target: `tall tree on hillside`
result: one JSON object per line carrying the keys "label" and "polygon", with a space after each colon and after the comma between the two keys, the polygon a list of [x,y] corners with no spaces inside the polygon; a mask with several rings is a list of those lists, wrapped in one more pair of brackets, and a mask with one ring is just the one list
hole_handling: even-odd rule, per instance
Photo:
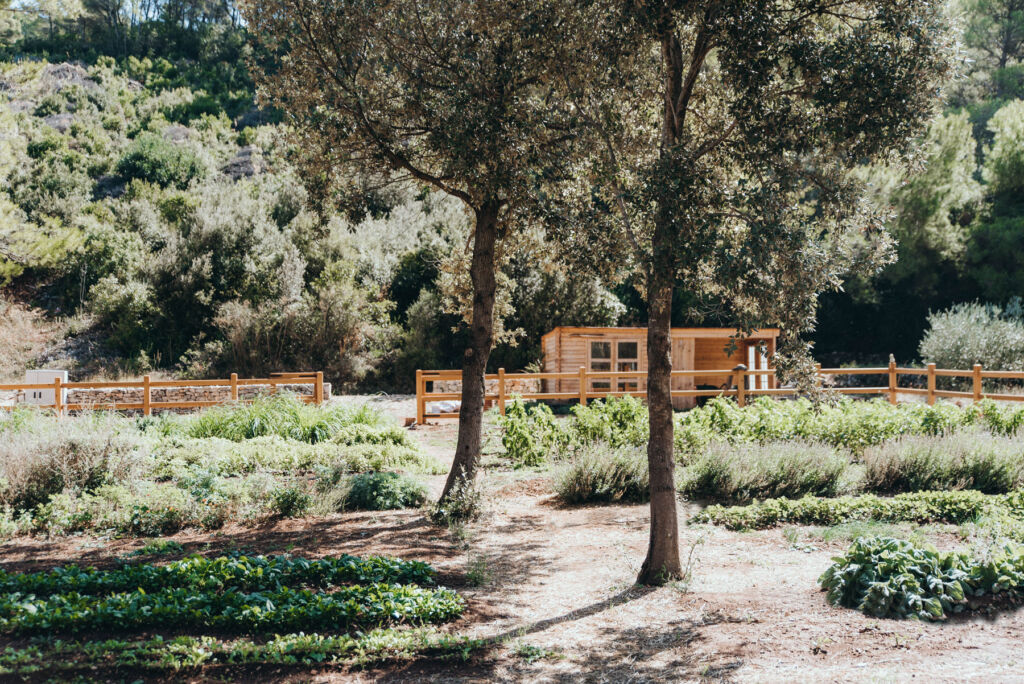
{"label": "tall tree on hillside", "polygon": [[460,482],[475,476],[481,446],[484,375],[495,332],[496,271],[505,241],[525,226],[524,209],[551,178],[553,170],[571,160],[577,147],[573,131],[577,114],[549,95],[551,81],[578,57],[577,37],[585,34],[587,4],[552,0],[399,0],[384,3],[365,0],[278,0],[252,1],[242,7],[251,31],[278,60],[257,77],[264,102],[280,107],[300,134],[302,145],[319,161],[324,174],[352,165],[432,186],[462,200],[474,216],[471,259],[472,309],[469,319],[469,342],[462,359],[462,402],[455,459],[442,499]]}
{"label": "tall tree on hillside", "polygon": [[604,155],[594,180],[603,188],[603,202],[618,212],[624,239],[644,275],[649,314],[648,330],[651,523],[649,550],[638,580],[651,585],[680,576],[674,472],[670,331],[674,283],[681,281],[695,298],[720,302],[742,329],[781,324],[785,331],[780,369],[790,372],[811,366],[798,333],[813,326],[817,294],[839,285],[841,273],[856,265],[876,263],[887,250],[881,223],[860,200],[860,186],[849,172],[854,165],[881,159],[919,133],[937,106],[937,84],[950,67],[952,49],[940,0],[634,0],[626,3],[619,35],[637,46],[630,61],[619,60],[609,97],[583,107],[602,134]]}
{"label": "tall tree on hillside", "polygon": [[965,32],[965,41],[969,47],[976,49],[986,56],[992,67],[1001,69],[1021,60],[1024,55],[1024,0],[967,0],[964,8],[968,21]]}

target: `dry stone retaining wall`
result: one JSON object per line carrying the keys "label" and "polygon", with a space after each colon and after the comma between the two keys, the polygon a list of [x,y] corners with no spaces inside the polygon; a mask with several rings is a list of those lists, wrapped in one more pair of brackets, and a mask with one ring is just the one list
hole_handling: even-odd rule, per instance
{"label": "dry stone retaining wall", "polygon": [[[505,392],[506,398],[512,394],[532,394],[541,392],[541,379],[514,379],[506,377],[505,382]],[[462,380],[434,380],[432,392],[443,393],[451,393],[462,392]],[[493,379],[485,380],[485,390],[487,394],[498,394],[498,379]]]}
{"label": "dry stone retaining wall", "polygon": [[[213,386],[152,387],[150,391],[151,403],[176,402],[211,401],[227,403],[231,401],[231,385]],[[129,388],[68,389],[64,400],[65,404],[80,404],[84,406],[123,403],[141,404],[143,400],[143,388]],[[238,385],[238,396],[240,400],[250,400],[260,395],[267,395],[272,391],[269,385]],[[303,396],[313,396],[315,389],[314,383],[277,384],[278,392],[288,392]],[[331,393],[331,383],[324,383],[324,395],[327,399]],[[154,406],[153,411],[185,409],[168,409]]]}

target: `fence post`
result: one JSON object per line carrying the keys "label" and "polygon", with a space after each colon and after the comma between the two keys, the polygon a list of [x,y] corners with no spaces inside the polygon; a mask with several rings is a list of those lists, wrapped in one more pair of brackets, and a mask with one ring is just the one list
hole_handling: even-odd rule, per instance
{"label": "fence post", "polygon": [[936,398],[935,394],[936,386],[936,377],[935,373],[936,367],[936,363],[927,363],[927,405],[934,405]]}
{"label": "fence post", "polygon": [[974,402],[981,402],[983,392],[982,381],[982,366],[979,362],[973,365],[973,395]]}
{"label": "fence post", "polygon": [[62,394],[62,382],[60,377],[56,377],[54,381],[55,394],[54,407],[56,416],[61,416],[62,412],[62,403],[63,399]]}
{"label": "fence post", "polygon": [[500,415],[505,416],[505,368],[498,368],[498,403]]}
{"label": "fence post", "polygon": [[740,407],[744,407],[746,402],[746,366],[742,364],[734,368],[734,373],[733,377],[737,390],[737,405]]}
{"label": "fence post", "polygon": [[423,371],[417,368],[416,373],[416,422],[419,426],[425,423],[425,401],[424,392],[425,388],[423,378]]}
{"label": "fence post", "polygon": [[230,377],[230,381],[231,401],[238,401],[239,396],[238,387],[238,378],[237,373],[232,373]]}
{"label": "fence post", "polygon": [[888,389],[889,403],[893,405],[897,405],[897,391],[898,383],[897,370],[897,365],[894,359],[890,358],[888,369]]}
{"label": "fence post", "polygon": [[143,414],[145,416],[151,416],[151,376],[147,373],[143,378],[143,392],[142,396]]}
{"label": "fence post", "polygon": [[316,374],[314,389],[314,399],[317,405],[324,403],[324,391],[323,372],[319,370]]}
{"label": "fence post", "polygon": [[586,406],[587,402],[587,390],[586,383],[587,385],[586,368],[583,366],[579,366],[579,400],[581,406]]}

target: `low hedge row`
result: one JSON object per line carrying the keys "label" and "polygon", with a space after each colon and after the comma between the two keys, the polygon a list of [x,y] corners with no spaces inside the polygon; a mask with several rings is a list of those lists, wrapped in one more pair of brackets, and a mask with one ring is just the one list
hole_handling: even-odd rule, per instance
{"label": "low hedge row", "polygon": [[987,495],[974,491],[948,491],[907,493],[890,498],[868,495],[827,498],[808,496],[798,499],[772,499],[743,506],[711,505],[690,519],[690,523],[709,523],[721,525],[731,530],[762,529],[786,523],[829,526],[856,520],[870,520],[884,522],[904,522],[961,524],[994,511],[1010,515],[1016,519],[1024,519],[1024,489],[1003,495]]}

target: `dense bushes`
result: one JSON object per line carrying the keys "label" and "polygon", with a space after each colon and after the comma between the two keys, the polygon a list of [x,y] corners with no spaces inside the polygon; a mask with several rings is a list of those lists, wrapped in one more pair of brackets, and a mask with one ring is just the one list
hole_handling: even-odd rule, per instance
{"label": "dense bushes", "polygon": [[79,493],[90,492],[105,484],[124,483],[139,471],[141,441],[138,437],[120,432],[115,421],[101,417],[94,420],[68,422],[56,429],[51,425],[33,424],[22,430],[8,430],[0,447],[0,508],[7,506],[17,511],[27,511],[47,502],[52,496],[64,492]]}
{"label": "dense bushes", "polygon": [[992,559],[977,563],[962,553],[944,553],[916,547],[909,542],[885,538],[857,539],[850,549],[822,574],[819,581],[830,603],[857,609],[871,616],[938,620],[967,607],[967,597],[1005,593],[1024,594],[1024,553],[1005,553]]}
{"label": "dense bushes", "polygon": [[418,507],[426,501],[427,491],[424,485],[407,476],[392,472],[356,474],[352,479],[346,501],[348,508],[364,510],[386,510]]}
{"label": "dense bushes", "polygon": [[942,438],[912,436],[867,449],[863,458],[866,469],[863,486],[870,491],[889,493],[929,490],[971,489],[987,493],[1004,493],[1024,485],[1024,444],[1020,439],[994,436],[985,433],[965,432]]}
{"label": "dense bushes", "polygon": [[[677,458],[684,464],[695,454],[701,453],[713,442],[744,444],[791,441],[820,443],[858,455],[866,448],[907,435],[945,435],[970,426],[978,426],[999,434],[1013,434],[1024,422],[1024,409],[1001,409],[989,401],[963,409],[949,402],[939,402],[933,406],[922,404],[902,404],[894,406],[883,400],[863,401],[843,400],[834,405],[816,405],[805,399],[781,401],[763,397],[742,408],[729,398],[714,398],[704,406],[676,415],[675,444]],[[618,446],[638,446],[646,444],[648,432],[646,410],[638,399],[628,398],[594,401],[587,407],[573,406],[571,417],[562,421],[553,420],[547,407],[516,404],[501,423],[506,455],[516,464],[540,462],[541,458],[560,458],[590,444],[603,443]]]}
{"label": "dense bushes", "polygon": [[725,443],[713,443],[702,453],[690,459],[677,484],[679,491],[689,497],[719,501],[748,501],[752,499],[802,496],[808,494],[823,496],[833,496],[839,492],[842,479],[848,467],[848,459],[829,446],[794,441],[732,445]]}
{"label": "dense bushes", "polygon": [[613,449],[601,444],[581,449],[555,476],[555,489],[562,500],[570,504],[579,504],[609,502],[641,502],[649,499],[649,477],[646,454],[638,449]]}
{"label": "dense bushes", "polygon": [[180,189],[186,188],[191,181],[200,179],[207,173],[196,153],[186,146],[168,141],[154,134],[144,133],[135,139],[117,165],[117,172],[127,180],[137,179],[153,183],[161,187],[171,186]]}
{"label": "dense bushes", "polygon": [[201,439],[213,437],[241,441],[263,436],[274,435],[311,444],[326,441],[343,430],[347,430],[341,438],[343,444],[369,443],[376,444],[391,442],[403,446],[410,446],[403,432],[398,437],[381,415],[366,408],[328,407],[306,404],[290,394],[259,398],[249,404],[218,407],[203,412],[188,422],[186,430],[189,437]]}
{"label": "dense bushes", "polygon": [[922,359],[927,362],[933,362],[942,368],[971,369],[977,362],[990,370],[1024,370],[1024,312],[1019,296],[1005,308],[977,303],[960,304],[944,311],[931,313],[928,318],[928,327],[920,343],[919,352]]}
{"label": "dense bushes", "polygon": [[[223,406],[198,415],[137,418],[100,414],[60,420],[31,411],[17,411],[0,421],[0,538],[33,532],[57,535],[88,531],[130,536],[171,535],[184,528],[217,529],[229,522],[253,523],[274,518],[329,513],[356,505],[375,509],[420,505],[426,495],[421,485],[393,473],[353,480],[352,474],[394,469],[436,473],[445,470],[398,427],[365,406],[311,406],[285,395],[258,400],[253,406]],[[352,482],[358,499],[357,503],[348,502]],[[196,434],[231,437],[192,437]]]}

